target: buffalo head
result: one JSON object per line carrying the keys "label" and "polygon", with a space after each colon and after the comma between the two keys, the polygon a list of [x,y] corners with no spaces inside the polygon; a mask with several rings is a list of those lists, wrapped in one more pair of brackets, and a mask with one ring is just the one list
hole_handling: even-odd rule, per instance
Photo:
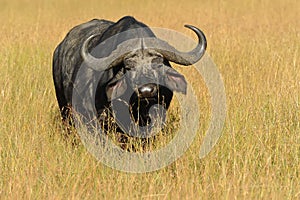
{"label": "buffalo head", "polygon": [[[171,67],[169,61],[186,66],[196,63],[204,54],[206,47],[206,39],[202,31],[195,27],[187,24],[186,27],[194,31],[198,37],[198,44],[191,52],[180,52],[166,42],[155,37],[141,37],[125,39],[122,42],[118,41],[118,45],[112,45],[117,47],[111,52],[109,56],[97,58],[88,52],[88,44],[96,35],[90,36],[83,44],[81,50],[81,54],[84,62],[91,68],[97,71],[108,71],[113,68],[118,69],[111,80],[108,81],[105,86],[105,91],[108,102],[118,98],[122,98],[130,90],[134,92],[130,94],[129,103],[133,116],[140,126],[145,126],[151,122],[151,117],[148,110],[154,105],[158,104],[162,105],[167,109],[169,106],[174,91],[185,94],[187,86],[184,76]],[[142,30],[132,30],[137,35],[141,35],[136,33]]]}

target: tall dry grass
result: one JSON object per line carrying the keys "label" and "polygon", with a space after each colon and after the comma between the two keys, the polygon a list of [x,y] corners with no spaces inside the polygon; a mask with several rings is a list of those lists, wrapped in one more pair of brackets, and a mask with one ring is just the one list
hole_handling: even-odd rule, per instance
{"label": "tall dry grass", "polygon": [[[300,199],[300,111],[299,107],[300,75],[299,49],[300,45],[300,3],[296,0],[240,1],[236,0],[190,1],[138,1],[134,0],[122,1],[73,1],[65,0],[55,1],[1,0],[0,5],[0,86],[0,199],[96,199],[271,199]],[[198,158],[199,148],[209,117],[209,99],[205,87],[200,86],[197,92],[201,106],[201,125],[198,136],[185,155],[169,166],[156,172],[141,174],[130,174],[117,171],[104,166],[91,156],[82,145],[73,147],[62,135],[64,131],[58,118],[59,114],[54,92],[51,71],[52,52],[68,31],[75,25],[94,18],[103,18],[115,21],[125,15],[131,15],[151,26],[170,28],[193,36],[183,25],[187,23],[198,26],[206,33],[208,41],[208,52],[219,68],[225,83],[228,113],[222,137],[209,155],[202,160]],[[187,79],[193,83],[200,79],[191,73],[187,73]]]}

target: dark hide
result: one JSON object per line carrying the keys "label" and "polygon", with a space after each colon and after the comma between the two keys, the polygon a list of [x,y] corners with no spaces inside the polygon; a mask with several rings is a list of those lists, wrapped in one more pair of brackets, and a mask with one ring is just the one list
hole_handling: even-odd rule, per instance
{"label": "dark hide", "polygon": [[[95,102],[95,106],[99,117],[103,114],[104,110],[110,109],[111,97],[111,92],[115,89],[118,93],[116,97],[122,99],[129,87],[136,92],[136,87],[142,91],[141,93],[135,92],[130,99],[131,111],[135,119],[142,127],[151,122],[148,114],[150,107],[156,104],[162,104],[167,110],[173,97],[173,91],[186,92],[186,82],[183,76],[173,69],[168,61],[162,57],[157,57],[159,61],[155,61],[157,56],[142,51],[135,54],[145,56],[154,60],[146,63],[147,67],[139,66],[139,60],[134,60],[134,58],[127,58],[120,64],[112,68],[100,73],[95,71],[93,72],[101,74],[100,80],[96,91]],[[132,17],[127,16],[115,23],[110,21],[95,19],[86,23],[74,27],[66,36],[63,41],[59,44],[54,53],[53,62],[53,75],[57,99],[63,120],[68,120],[72,103],[73,83],[77,73],[83,61],[80,53],[83,42],[92,35],[97,35],[92,39],[88,45],[89,52],[95,57],[99,58],[109,56],[112,51],[121,43],[126,40],[136,38],[155,37],[152,31],[144,24],[137,21]],[[165,86],[159,85],[155,85],[155,81],[148,87],[143,87],[143,85],[139,85],[139,79],[152,77],[151,73],[155,74],[155,77],[164,79]],[[134,30],[126,35],[118,38],[111,44],[107,46],[99,48],[101,42],[102,43],[112,36],[128,30]],[[131,77],[136,77],[129,80],[124,78],[125,72]],[[154,68],[155,65],[164,66],[159,69]],[[156,92],[152,94],[149,93],[150,90],[155,90]],[[137,32],[137,28],[146,28]],[[159,71],[163,69],[164,75]],[[133,68],[138,72],[133,72]],[[143,56],[142,60],[145,60]]]}

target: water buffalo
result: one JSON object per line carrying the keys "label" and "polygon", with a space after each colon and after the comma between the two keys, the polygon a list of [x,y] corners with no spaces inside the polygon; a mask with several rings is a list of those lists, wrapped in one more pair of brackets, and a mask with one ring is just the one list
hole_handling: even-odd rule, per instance
{"label": "water buffalo", "polygon": [[[194,49],[189,52],[180,52],[166,42],[156,37],[149,27],[130,16],[126,16],[116,22],[95,19],[83,24],[78,25],[71,30],[55,50],[53,58],[53,76],[57,98],[62,117],[64,121],[68,120],[71,114],[72,102],[72,95],[74,91],[74,82],[80,67],[85,66],[91,69],[86,72],[86,76],[96,77],[100,76],[96,87],[94,106],[97,112],[98,118],[102,120],[106,116],[106,110],[111,111],[111,103],[113,99],[121,99],[125,97],[129,90],[133,91],[130,96],[127,109],[128,108],[132,114],[133,121],[142,127],[150,123],[154,119],[149,116],[149,111],[153,105],[161,105],[168,110],[174,92],[186,93],[187,84],[184,76],[179,73],[170,65],[170,61],[178,64],[187,66],[197,62],[203,55],[206,49],[206,39],[202,31],[195,27],[190,25],[184,25],[198,35],[198,44]],[[130,49],[132,45],[140,47]],[[129,41],[126,45],[121,45]]]}

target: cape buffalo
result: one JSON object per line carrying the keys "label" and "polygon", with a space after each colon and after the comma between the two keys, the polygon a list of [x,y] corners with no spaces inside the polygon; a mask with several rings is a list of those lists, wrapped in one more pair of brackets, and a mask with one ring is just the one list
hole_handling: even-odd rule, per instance
{"label": "cape buffalo", "polygon": [[170,61],[178,64],[187,66],[197,62],[203,56],[206,49],[206,39],[202,31],[195,27],[190,25],[184,25],[195,32],[198,38],[198,43],[196,47],[189,52],[180,52],[166,42],[156,37],[149,27],[130,16],[126,16],[116,22],[95,19],[83,24],[78,25],[71,30],[55,50],[53,58],[53,77],[56,91],[56,95],[63,120],[68,120],[71,112],[72,105],[72,96],[74,92],[74,82],[80,67],[86,67],[89,69],[83,74],[87,77],[98,78],[98,82],[95,91],[94,107],[97,113],[98,120],[104,120],[106,111],[112,111],[111,104],[114,99],[124,99],[130,89],[132,95],[125,100],[129,106],[126,106],[132,114],[131,117],[135,123],[142,127],[150,124],[152,119],[149,113],[152,105],[161,105],[163,108],[168,109],[174,92],[186,93],[187,84],[184,76],[179,73],[170,65]]}

